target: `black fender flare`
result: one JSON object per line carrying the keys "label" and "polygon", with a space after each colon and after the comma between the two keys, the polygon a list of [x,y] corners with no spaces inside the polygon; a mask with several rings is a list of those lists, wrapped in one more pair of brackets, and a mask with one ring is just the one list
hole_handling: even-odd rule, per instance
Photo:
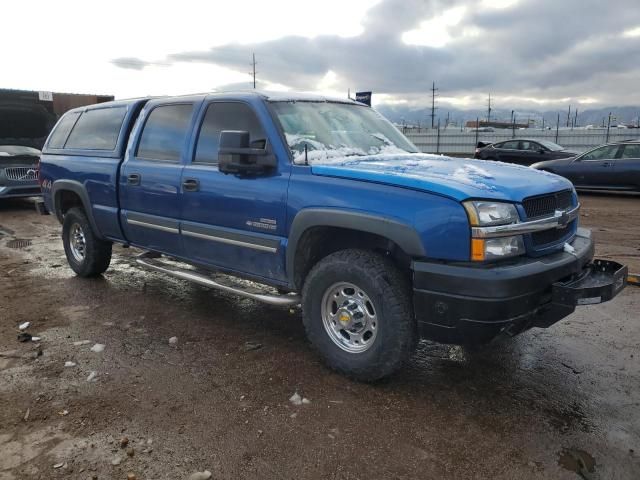
{"label": "black fender flare", "polygon": [[426,256],[424,246],[418,232],[411,226],[387,217],[373,215],[362,212],[328,208],[308,208],[301,210],[294,218],[289,233],[286,254],[286,270],[288,279],[291,286],[295,286],[295,260],[298,243],[305,231],[314,227],[338,227],[375,234],[394,242],[410,257],[419,258]]}
{"label": "black fender flare", "polygon": [[59,192],[66,191],[70,191],[78,195],[81,200],[83,208],[86,214],[93,231],[98,238],[105,239],[98,228],[94,218],[90,200],[88,193],[84,185],[78,181],[70,180],[57,180],[52,183],[51,194],[53,210],[58,220],[62,223],[63,219],[61,210],[57,204]]}

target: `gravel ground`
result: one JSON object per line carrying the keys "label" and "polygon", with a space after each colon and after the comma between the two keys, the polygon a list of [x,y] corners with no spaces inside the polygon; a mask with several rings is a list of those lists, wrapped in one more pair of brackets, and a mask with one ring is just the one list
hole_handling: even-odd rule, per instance
{"label": "gravel ground", "polygon": [[[37,216],[28,201],[0,202],[0,480],[73,478],[124,479],[131,473],[138,479],[186,479],[194,472],[208,470],[214,479],[363,478],[640,479],[640,287],[629,287],[611,303],[586,307],[549,329],[535,329],[515,338],[477,351],[423,342],[407,367],[391,378],[375,385],[357,384],[326,370],[305,341],[299,312],[262,305],[140,270],[132,264],[135,251],[115,247],[113,264],[104,277],[91,280],[76,278],[66,265],[56,218]],[[594,229],[599,257],[618,259],[640,274],[640,197],[583,196],[582,224]],[[32,322],[27,331],[42,338],[39,342],[17,343],[18,324]],[[309,404],[293,405],[288,399],[297,391]],[[101,353],[90,350],[96,344],[106,345]]]}

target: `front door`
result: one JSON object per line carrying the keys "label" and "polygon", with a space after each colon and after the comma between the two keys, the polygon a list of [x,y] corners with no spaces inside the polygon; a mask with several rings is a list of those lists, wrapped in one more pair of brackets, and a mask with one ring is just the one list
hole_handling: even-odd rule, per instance
{"label": "front door", "polygon": [[183,153],[187,145],[188,133],[194,107],[192,103],[178,103],[152,106],[136,145],[132,148],[122,166],[120,177],[121,223],[126,238],[133,244],[143,246],[148,249],[178,256],[181,254],[181,241],[179,231],[181,176],[184,166],[182,162]]}
{"label": "front door", "polygon": [[617,145],[607,145],[593,150],[585,154],[578,159],[580,163],[577,167],[575,177],[570,179],[577,186],[597,188],[604,188],[615,183],[614,162],[619,146]]}
{"label": "front door", "polygon": [[636,143],[630,143],[623,146],[623,151],[618,153],[618,157],[615,161],[614,165],[615,185],[621,188],[627,189],[640,190],[640,144]]}
{"label": "front door", "polygon": [[224,130],[249,131],[251,147],[272,149],[264,126],[267,122],[268,112],[263,105],[254,107],[242,102],[214,101],[204,107],[198,119],[199,133],[193,147],[191,161],[187,162],[182,175],[182,218],[181,227],[185,257],[194,261],[229,270],[253,275],[278,281],[286,281],[284,256],[286,212],[286,197],[290,171],[288,159],[280,159],[278,167],[267,173],[253,176],[225,174],[218,171],[218,150],[220,133]]}

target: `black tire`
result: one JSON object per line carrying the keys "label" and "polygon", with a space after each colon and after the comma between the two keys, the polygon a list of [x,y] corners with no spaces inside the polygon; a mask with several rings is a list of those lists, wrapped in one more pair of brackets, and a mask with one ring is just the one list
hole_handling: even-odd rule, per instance
{"label": "black tire", "polygon": [[[106,271],[110,263],[112,252],[112,243],[98,238],[93,231],[85,213],[81,208],[73,207],[64,215],[62,236],[65,253],[69,264],[72,270],[78,275],[82,277],[92,277],[97,276]],[[72,242],[73,233],[77,227],[81,229],[81,232],[84,238],[84,247],[82,250],[77,244],[73,247]],[[84,255],[79,257],[78,251],[84,251]]]}
{"label": "black tire", "polygon": [[[316,264],[306,278],[302,293],[303,320],[308,339],[329,367],[356,380],[369,382],[378,380],[391,374],[398,369],[413,352],[417,342],[416,324],[413,313],[409,281],[393,263],[390,259],[373,252],[353,249],[333,253]],[[324,324],[322,314],[322,305],[325,298],[331,300],[330,289],[341,282],[353,284],[363,291],[372,303],[377,321],[372,323],[377,329],[371,345],[364,351],[354,353],[346,351],[337,344]],[[332,322],[340,329],[340,323]]]}

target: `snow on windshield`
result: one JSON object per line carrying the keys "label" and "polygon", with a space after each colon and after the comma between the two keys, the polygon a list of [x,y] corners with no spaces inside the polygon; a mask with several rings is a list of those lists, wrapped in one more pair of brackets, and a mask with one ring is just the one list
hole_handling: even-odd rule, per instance
{"label": "snow on windshield", "polygon": [[354,104],[329,102],[295,101],[278,102],[271,102],[284,132],[296,164],[313,163],[330,163],[346,157],[398,153],[417,152],[416,147],[410,142],[390,123],[375,111],[370,108]]}
{"label": "snow on windshield", "polygon": [[[307,163],[312,164],[322,164],[339,163],[344,161],[345,157],[362,156],[385,154],[405,154],[408,152],[391,144],[384,144],[379,147],[372,146],[367,150],[360,148],[344,146],[328,146],[311,139],[294,135],[286,134],[287,144],[291,147],[294,158],[293,160],[295,164],[302,165]],[[303,145],[302,151],[294,146]],[[305,143],[306,144],[306,154],[304,148]]]}

